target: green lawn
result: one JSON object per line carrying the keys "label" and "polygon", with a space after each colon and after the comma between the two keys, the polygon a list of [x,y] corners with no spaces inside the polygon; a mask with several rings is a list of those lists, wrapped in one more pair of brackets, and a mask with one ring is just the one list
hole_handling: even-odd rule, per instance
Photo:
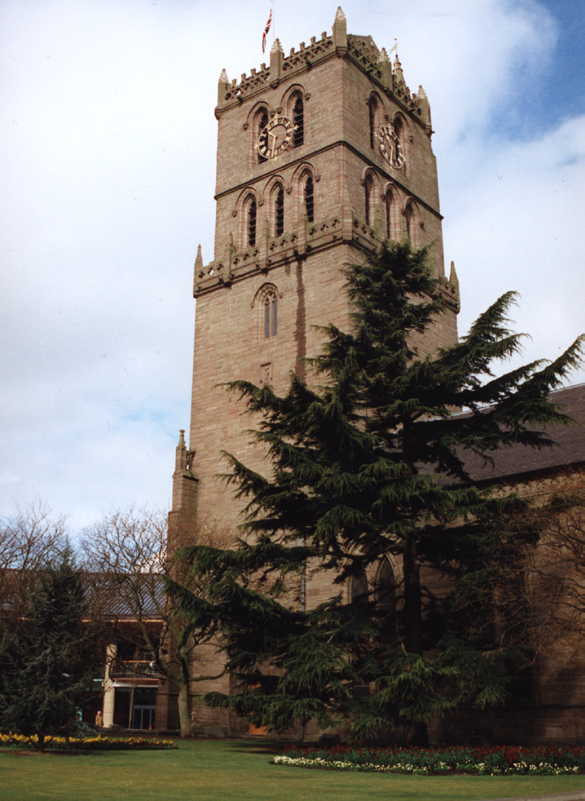
{"label": "green lawn", "polygon": [[58,801],[239,801],[298,801],[305,798],[314,801],[416,801],[467,801],[585,790],[585,776],[565,777],[428,777],[322,771],[270,765],[270,747],[260,742],[240,741],[190,741],[179,744],[179,750],[142,752],[107,752],[83,754],[52,754],[40,755],[0,749],[0,798],[4,801],[38,801],[42,799]]}

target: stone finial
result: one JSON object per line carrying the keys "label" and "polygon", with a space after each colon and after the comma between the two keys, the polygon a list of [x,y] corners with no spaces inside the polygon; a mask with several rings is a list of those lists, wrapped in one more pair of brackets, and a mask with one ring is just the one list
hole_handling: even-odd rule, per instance
{"label": "stone finial", "polygon": [[392,88],[392,65],[386,49],[383,47],[378,56],[377,61],[381,72],[384,85],[390,89]]}
{"label": "stone finial", "polygon": [[394,75],[397,83],[403,86],[405,85],[405,81],[401,63],[397,54],[394,61],[393,69]]}
{"label": "stone finial", "polygon": [[284,58],[284,54],[282,46],[279,39],[276,38],[271,49],[270,56],[270,82],[276,81],[280,80]]}
{"label": "stone finial", "polygon": [[199,244],[197,250],[197,254],[195,262],[195,272],[198,273],[202,268],[203,270],[203,261],[202,257],[201,244]]}
{"label": "stone finial", "polygon": [[187,463],[187,450],[184,435],[185,431],[181,429],[179,433],[179,440],[178,444],[176,448],[176,452],[175,471],[178,472],[186,469]]}
{"label": "stone finial", "polygon": [[425,125],[430,128],[432,124],[431,121],[431,117],[430,104],[426,93],[423,87],[419,85],[418,96],[418,101],[420,106],[421,112],[421,118]]}
{"label": "stone finial", "polygon": [[226,94],[229,90],[229,79],[227,73],[225,69],[223,69],[220,75],[218,83],[218,107],[221,107],[225,102],[225,98]]}
{"label": "stone finial", "polygon": [[343,56],[347,50],[347,24],[345,15],[340,6],[336,13],[332,32],[333,34],[333,41],[338,55]]}
{"label": "stone finial", "polygon": [[195,297],[199,281],[203,275],[204,266],[201,251],[201,246],[199,243],[197,251],[197,254],[194,266],[194,275],[193,292]]}
{"label": "stone finial", "polygon": [[459,280],[456,272],[455,265],[454,261],[451,261],[450,266],[449,282],[458,290],[459,288]]}

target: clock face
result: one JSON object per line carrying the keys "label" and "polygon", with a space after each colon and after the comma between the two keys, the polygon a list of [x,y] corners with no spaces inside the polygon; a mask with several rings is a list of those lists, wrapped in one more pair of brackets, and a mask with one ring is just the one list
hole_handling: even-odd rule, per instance
{"label": "clock face", "polygon": [[257,148],[259,153],[263,158],[268,159],[274,158],[282,153],[288,148],[293,136],[294,126],[289,118],[275,115],[261,132]]}
{"label": "clock face", "polygon": [[398,137],[390,125],[382,125],[379,130],[378,137],[380,145],[380,152],[392,168],[399,169],[404,165],[405,159]]}

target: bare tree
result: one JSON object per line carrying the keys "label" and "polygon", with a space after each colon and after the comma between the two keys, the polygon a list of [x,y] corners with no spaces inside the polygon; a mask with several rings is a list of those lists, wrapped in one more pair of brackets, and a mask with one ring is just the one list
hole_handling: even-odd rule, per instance
{"label": "bare tree", "polygon": [[[177,690],[180,731],[183,737],[191,735],[193,730],[190,707],[190,690],[192,683],[220,677],[226,671],[222,666],[210,676],[205,672],[204,665],[197,652],[203,645],[213,648],[217,637],[217,623],[210,606],[207,612],[204,600],[207,592],[206,580],[175,564],[168,551],[168,518],[163,512],[131,508],[113,512],[86,530],[82,542],[86,569],[92,572],[97,596],[106,610],[123,608],[135,622],[140,645],[151,653],[157,670]],[[165,580],[171,574],[202,602],[198,614],[186,616],[175,601],[165,593]],[[226,544],[227,536],[212,528],[199,528],[191,537],[192,542],[221,546]]]}
{"label": "bare tree", "polygon": [[56,562],[68,547],[65,517],[54,515],[46,503],[38,500],[30,504],[18,507],[14,515],[0,519],[0,651],[9,628],[13,630],[24,617],[23,611],[28,604],[30,583],[35,580],[39,570]]}
{"label": "bare tree", "polygon": [[572,470],[556,478],[552,484],[551,491],[545,503],[534,505],[529,512],[528,523],[539,535],[537,546],[526,551],[523,568],[526,578],[526,591],[531,613],[532,640],[539,650],[553,650],[561,643],[571,645],[580,642],[585,631],[585,470]]}

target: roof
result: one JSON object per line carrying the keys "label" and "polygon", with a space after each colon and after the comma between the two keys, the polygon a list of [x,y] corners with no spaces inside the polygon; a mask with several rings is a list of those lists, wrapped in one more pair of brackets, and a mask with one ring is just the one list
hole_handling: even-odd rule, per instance
{"label": "roof", "polygon": [[559,425],[550,426],[545,430],[556,444],[551,447],[544,447],[540,449],[519,445],[501,448],[493,454],[491,462],[487,462],[479,456],[472,454],[466,454],[464,460],[470,476],[476,482],[494,482],[504,479],[516,478],[565,468],[582,466],[585,462],[585,383],[553,392],[548,397],[557,405],[560,411],[573,419],[574,423],[567,426]]}
{"label": "roof", "polygon": [[91,588],[91,592],[98,598],[101,616],[106,619],[127,620],[136,620],[136,614],[133,609],[140,609],[141,618],[160,619],[162,610],[164,606],[164,585],[162,575],[147,573],[143,575],[133,574],[128,576],[103,573],[97,574],[86,574],[86,580]]}

